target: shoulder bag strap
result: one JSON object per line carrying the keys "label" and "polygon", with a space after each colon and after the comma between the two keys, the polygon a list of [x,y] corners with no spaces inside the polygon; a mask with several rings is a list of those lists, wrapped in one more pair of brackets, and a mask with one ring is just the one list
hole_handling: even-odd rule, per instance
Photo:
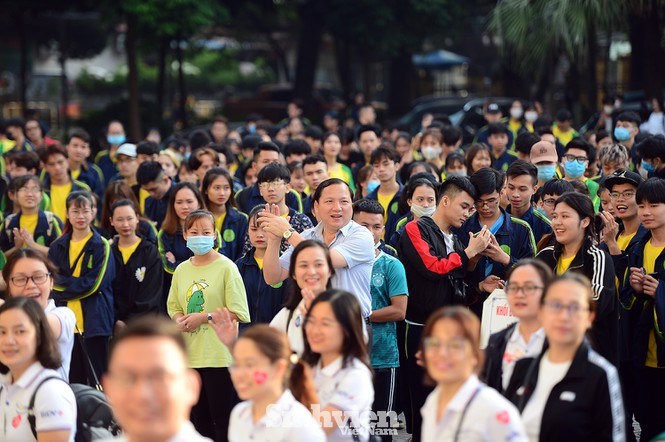
{"label": "shoulder bag strap", "polygon": [[34,409],[36,398],[38,391],[43,384],[50,380],[55,379],[59,380],[66,383],[63,379],[57,376],[48,376],[40,381],[37,385],[30,399],[28,410],[28,419],[31,431],[36,441],[38,438],[36,428],[36,421]]}

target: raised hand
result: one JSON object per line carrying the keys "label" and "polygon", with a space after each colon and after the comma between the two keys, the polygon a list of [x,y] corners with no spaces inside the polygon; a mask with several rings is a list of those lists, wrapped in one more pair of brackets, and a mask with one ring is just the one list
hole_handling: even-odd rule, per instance
{"label": "raised hand", "polygon": [[212,313],[212,320],[210,324],[219,339],[226,347],[230,349],[237,339],[238,333],[238,323],[231,315],[226,306],[223,310],[218,307],[217,311]]}

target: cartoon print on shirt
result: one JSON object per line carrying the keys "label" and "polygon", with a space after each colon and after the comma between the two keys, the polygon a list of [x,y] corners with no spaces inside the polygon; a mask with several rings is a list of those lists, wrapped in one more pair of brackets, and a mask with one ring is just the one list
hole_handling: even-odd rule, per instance
{"label": "cartoon print on shirt", "polygon": [[187,305],[187,309],[186,314],[195,313],[199,313],[204,311],[205,298],[203,293],[204,289],[208,288],[209,284],[202,282],[194,282],[187,291],[186,295]]}

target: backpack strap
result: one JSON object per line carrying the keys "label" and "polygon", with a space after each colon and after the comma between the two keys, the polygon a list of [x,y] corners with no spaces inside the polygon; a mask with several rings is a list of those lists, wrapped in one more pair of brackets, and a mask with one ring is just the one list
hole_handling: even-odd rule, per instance
{"label": "backpack strap", "polygon": [[43,384],[50,380],[55,379],[59,380],[68,384],[68,383],[61,378],[57,376],[50,376],[41,380],[37,385],[30,399],[28,410],[28,419],[31,431],[37,441],[36,421],[34,409],[36,398],[38,391]]}

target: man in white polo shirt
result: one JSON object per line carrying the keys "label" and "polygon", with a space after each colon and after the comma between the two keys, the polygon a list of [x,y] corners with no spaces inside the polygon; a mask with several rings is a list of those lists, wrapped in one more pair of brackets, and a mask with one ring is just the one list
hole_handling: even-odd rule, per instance
{"label": "man in white polo shirt", "polygon": [[[299,234],[292,229],[288,221],[276,212],[264,211],[259,213],[258,222],[266,232],[270,233],[264,259],[264,276],[266,283],[271,285],[279,283],[288,277],[289,263],[293,248],[305,239],[317,239],[329,247],[335,273],[331,281],[334,288],[346,290],[357,296],[366,322],[371,312],[370,278],[375,255],[373,237],[368,230],[353,221],[352,193],[347,183],[337,178],[330,178],[319,185],[313,196],[313,210],[319,221],[318,225]],[[282,238],[287,240],[291,246],[279,257],[280,242]]]}

